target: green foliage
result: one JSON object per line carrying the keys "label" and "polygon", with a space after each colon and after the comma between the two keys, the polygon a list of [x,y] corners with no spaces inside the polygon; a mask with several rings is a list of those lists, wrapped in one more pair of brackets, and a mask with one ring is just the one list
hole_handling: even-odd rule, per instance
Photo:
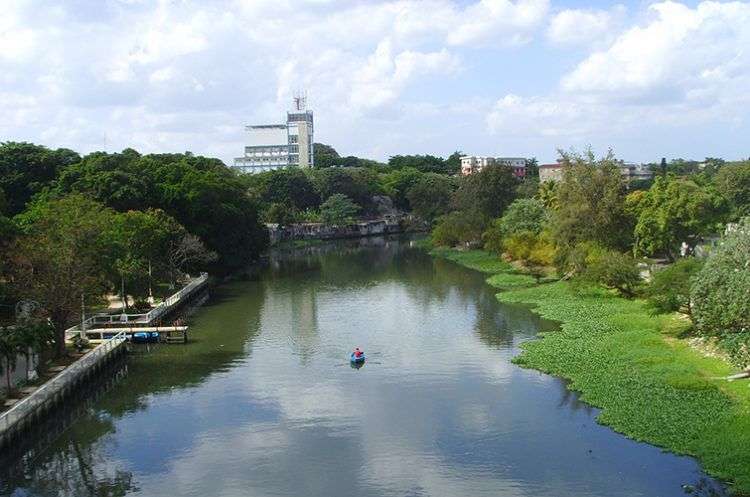
{"label": "green foliage", "polygon": [[679,311],[690,313],[690,292],[692,279],[701,268],[703,264],[701,260],[691,257],[681,259],[670,265],[654,273],[644,292],[650,306],[655,313],[667,313]]}
{"label": "green foliage", "polygon": [[65,342],[64,331],[71,317],[77,312],[81,294],[102,295],[105,289],[114,264],[113,256],[116,252],[112,242],[111,228],[116,222],[116,212],[78,194],[61,199],[43,202],[36,202],[18,219],[25,234],[17,240],[11,250],[15,255],[11,270],[19,294],[40,302],[55,329],[55,342],[58,355],[65,354]]}
{"label": "green foliage", "polygon": [[288,205],[283,203],[271,203],[262,214],[263,221],[267,223],[274,223],[283,226],[294,223],[297,219],[296,210]]}
{"label": "green foliage", "polygon": [[448,211],[452,194],[454,190],[454,186],[453,182],[450,178],[443,175],[432,173],[426,173],[420,177],[416,183],[408,190],[407,197],[414,214],[427,221],[432,222],[438,217],[444,214]]}
{"label": "green foliage", "polygon": [[538,195],[540,187],[540,183],[538,177],[529,176],[527,172],[527,175],[518,185],[516,193],[518,198],[522,198],[529,199],[534,198]]}
{"label": "green foliage", "polygon": [[327,199],[333,195],[338,194],[345,195],[366,212],[373,210],[372,196],[381,193],[377,175],[374,171],[366,168],[352,168],[336,167],[310,171],[311,179],[321,199]]}
{"label": "green foliage", "polygon": [[[712,382],[706,378],[729,375],[733,370],[720,360],[703,357],[686,346],[669,344],[659,335],[665,319],[651,315],[642,302],[623,299],[605,291],[593,289],[586,293],[574,292],[567,281],[549,284],[516,288],[496,295],[500,301],[535,305],[533,310],[544,318],[562,323],[560,329],[523,344],[523,353],[515,359],[515,363],[569,379],[569,389],[580,392],[582,400],[603,410],[597,420],[636,440],[648,442],[675,452],[698,457],[706,470],[717,477],[734,482],[733,489],[740,494],[750,492],[750,453],[746,450],[750,442],[750,394],[746,386],[738,383]],[[478,256],[471,252],[452,251],[450,258],[469,267],[476,266]],[[484,253],[484,260],[493,260],[490,254]],[[505,272],[508,268],[498,267],[497,272]],[[445,250],[434,255],[443,255],[451,251]],[[470,263],[463,263],[465,254]]]}
{"label": "green foliage", "polygon": [[515,198],[519,181],[514,177],[510,167],[487,167],[478,172],[462,178],[454,198],[455,207],[466,212],[470,212],[485,224],[494,218],[500,217]]}
{"label": "green foliage", "polygon": [[403,167],[405,168],[395,170],[385,175],[382,179],[382,183],[386,194],[390,196],[395,207],[404,210],[411,210],[411,206],[408,199],[407,194],[422,177],[422,173],[411,167]]}
{"label": "green foliage", "polygon": [[685,242],[692,246],[702,237],[713,232],[724,211],[723,199],[708,188],[703,188],[690,179],[669,177],[657,177],[651,188],[641,196],[634,208],[638,216],[634,232],[636,238],[635,249],[637,253],[648,255],[666,255],[673,260],[679,252],[680,243]]}
{"label": "green foliage", "polygon": [[483,222],[475,213],[464,211],[454,211],[438,219],[437,224],[433,230],[431,236],[432,243],[436,246],[442,246],[451,247],[468,244],[478,243],[481,238],[483,227]]}
{"label": "green foliage", "polygon": [[718,246],[708,257],[703,267],[694,279],[691,290],[691,296],[693,303],[693,318],[699,331],[705,335],[718,336],[733,333],[747,333],[750,329],[750,265],[750,218],[744,218],[737,228],[724,236]]}
{"label": "green foliage", "polygon": [[446,160],[440,157],[429,155],[397,155],[389,158],[388,164],[392,169],[412,168],[424,173],[457,174],[460,169],[460,153],[456,152]]}
{"label": "green foliage", "polygon": [[607,248],[618,250],[628,249],[632,231],[632,222],[625,210],[625,188],[616,160],[610,151],[606,157],[597,160],[590,150],[586,155],[570,154],[562,154],[563,178],[555,187],[557,199],[557,207],[553,212],[551,224],[555,244],[558,250],[558,267],[563,272],[570,271],[570,253],[582,242],[592,242]]}
{"label": "green foliage", "polygon": [[339,164],[340,155],[332,146],[320,143],[315,143],[313,149],[313,157],[315,168],[324,168],[333,166]]}
{"label": "green foliage", "polygon": [[750,216],[750,161],[727,165],[721,168],[716,175],[715,182],[718,192],[728,200],[731,211],[731,220],[737,220],[746,216]]}
{"label": "green foliage", "polygon": [[267,245],[267,232],[259,222],[256,203],[247,195],[244,182],[220,161],[190,154],[158,154],[142,156],[133,150],[128,149],[119,154],[94,153],[85,157],[80,163],[67,167],[61,176],[56,187],[57,194],[81,193],[120,211],[132,210],[161,209],[175,219],[191,233],[201,238],[210,249],[219,255],[218,264],[212,268],[216,271],[230,271],[244,266],[263,251]]}
{"label": "green foliage", "polygon": [[11,217],[23,211],[25,206],[32,196],[50,187],[60,172],[80,160],[80,156],[71,150],[65,149],[52,150],[45,147],[27,143],[5,142],[0,144],[0,188],[4,193],[4,205],[0,213]]}
{"label": "green foliage", "polygon": [[551,211],[557,209],[558,205],[557,188],[557,182],[550,180],[539,185],[536,196],[545,208]]}
{"label": "green foliage", "polygon": [[288,168],[252,175],[253,184],[252,189],[263,204],[278,204],[287,206],[293,210],[303,210],[320,207],[321,199],[312,182],[302,169],[295,168]]}
{"label": "green foliage", "polygon": [[498,223],[497,227],[505,237],[522,232],[530,232],[534,234],[539,234],[546,225],[548,218],[548,213],[542,202],[536,199],[528,198],[515,200],[509,207]]}
{"label": "green foliage", "polygon": [[332,195],[321,205],[320,214],[322,222],[329,225],[336,226],[340,226],[350,224],[360,208],[355,204],[345,195],[338,193]]}
{"label": "green foliage", "polygon": [[634,257],[615,251],[607,250],[587,260],[587,268],[580,274],[580,278],[586,281],[600,284],[608,288],[615,289],[621,293],[624,297],[632,298],[635,294],[641,283],[640,272]]}

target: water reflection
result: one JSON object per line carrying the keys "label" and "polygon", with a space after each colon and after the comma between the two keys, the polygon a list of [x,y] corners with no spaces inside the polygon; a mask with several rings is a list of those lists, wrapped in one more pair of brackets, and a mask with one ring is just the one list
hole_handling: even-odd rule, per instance
{"label": "water reflection", "polygon": [[[694,462],[624,438],[595,423],[597,411],[580,402],[561,381],[538,372],[520,369],[509,363],[521,343],[549,325],[522,308],[500,305],[480,274],[429,257],[400,240],[370,239],[364,243],[348,242],[275,252],[266,265],[244,281],[224,286],[194,320],[190,345],[142,349],[131,358],[128,378],[95,404],[95,409],[52,447],[25,466],[24,479],[6,480],[6,487],[18,495],[184,495],[286,495],[333,496],[355,494],[364,496],[419,495],[442,496],[683,496],[683,484],[707,497],[719,486],[702,474]],[[369,366],[353,371],[344,364],[353,345],[367,350]],[[75,487],[47,485],[52,473],[76,480]],[[92,482],[101,482],[101,494],[92,494]]]}

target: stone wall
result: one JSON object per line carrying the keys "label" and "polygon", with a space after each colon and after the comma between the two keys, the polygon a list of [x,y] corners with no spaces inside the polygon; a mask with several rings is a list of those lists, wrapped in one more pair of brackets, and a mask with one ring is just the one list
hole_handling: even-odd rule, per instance
{"label": "stone wall", "polygon": [[359,222],[343,226],[332,226],[319,223],[304,223],[281,226],[277,224],[267,224],[270,242],[272,246],[281,242],[301,240],[322,240],[352,238],[385,235],[410,231],[419,231],[420,225],[415,225],[412,219],[387,217],[387,218]]}

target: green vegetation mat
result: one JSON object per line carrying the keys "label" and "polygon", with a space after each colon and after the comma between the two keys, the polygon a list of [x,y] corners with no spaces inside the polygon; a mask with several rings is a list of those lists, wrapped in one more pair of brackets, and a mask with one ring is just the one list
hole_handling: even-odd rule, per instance
{"label": "green vegetation mat", "polygon": [[523,353],[513,361],[517,364],[569,379],[571,389],[580,392],[582,400],[602,409],[598,421],[633,439],[650,443],[677,453],[698,457],[707,472],[721,479],[733,482],[732,488],[735,493],[750,495],[750,389],[747,381],[730,382],[714,379],[734,373],[732,367],[720,359],[706,358],[672,336],[680,326],[676,316],[652,316],[641,301],[624,299],[601,289],[574,289],[566,281],[535,285],[532,277],[513,273],[513,267],[488,252],[435,249],[432,254],[489,274],[488,283],[502,290],[496,297],[502,302],[533,304],[535,312],[545,318],[562,323],[559,331],[543,334],[542,339],[525,343]]}

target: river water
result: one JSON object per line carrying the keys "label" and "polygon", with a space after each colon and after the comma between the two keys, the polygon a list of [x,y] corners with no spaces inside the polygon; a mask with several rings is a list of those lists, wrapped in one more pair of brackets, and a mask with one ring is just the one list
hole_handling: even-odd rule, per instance
{"label": "river water", "polygon": [[[580,402],[560,379],[512,365],[521,343],[555,327],[522,308],[500,305],[480,274],[426,255],[406,239],[367,239],[272,254],[269,264],[250,279],[221,286],[191,321],[191,344],[136,347],[120,380],[91,402],[58,438],[0,464],[0,495],[25,496],[327,496],[646,496],[723,495],[721,487],[703,473],[696,462],[626,438],[595,422],[597,411]],[[363,347],[369,359],[361,369],[350,368],[348,353],[355,346]]]}

